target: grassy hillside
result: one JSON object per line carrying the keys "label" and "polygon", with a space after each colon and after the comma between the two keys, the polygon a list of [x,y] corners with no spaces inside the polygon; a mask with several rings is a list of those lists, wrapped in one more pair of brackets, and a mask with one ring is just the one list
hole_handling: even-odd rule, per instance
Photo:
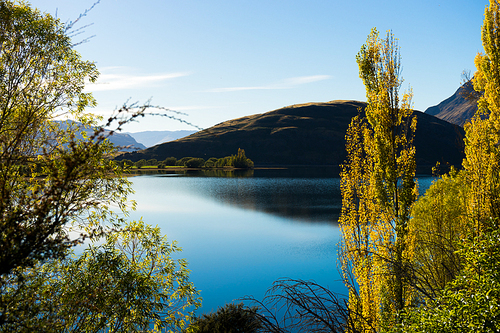
{"label": "grassy hillside", "polygon": [[[345,156],[345,133],[351,118],[358,113],[358,108],[364,108],[366,103],[355,101],[333,101],[325,103],[313,103],[294,105],[265,113],[230,120],[176,141],[166,143],[136,152],[123,154],[118,158],[134,160],[155,158],[159,160],[172,156],[178,158],[188,156],[205,158],[226,156],[237,153],[239,147],[245,150],[247,156],[253,160],[256,166],[281,165],[328,165],[337,166],[344,162]],[[415,112],[418,118],[416,137],[418,172],[429,172],[436,162],[449,163],[460,166],[463,156],[462,142],[463,130],[459,127],[421,112]]]}

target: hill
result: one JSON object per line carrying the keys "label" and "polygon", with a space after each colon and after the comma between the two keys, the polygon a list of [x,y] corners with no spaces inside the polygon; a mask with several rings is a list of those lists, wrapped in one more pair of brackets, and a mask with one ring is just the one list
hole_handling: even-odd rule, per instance
{"label": "hill", "polygon": [[[227,121],[178,140],[162,144],[140,151],[120,155],[118,159],[129,159],[133,161],[155,158],[161,160],[171,156],[178,158],[189,156],[202,158],[219,157],[235,154],[239,148],[244,149],[247,156],[253,160],[256,166],[324,165],[339,166],[345,159],[345,134],[350,121],[358,112],[358,108],[364,108],[367,104],[356,101],[332,101],[325,103],[313,103],[294,105],[268,112]],[[415,110],[418,121],[415,142],[417,149],[416,159],[419,173],[428,173],[437,161],[460,166],[463,158],[463,129],[433,116]]]}
{"label": "hill", "polygon": [[454,94],[439,104],[428,108],[424,113],[430,114],[454,124],[462,126],[474,115],[477,110],[477,96],[474,92],[471,81],[458,88]]}
{"label": "hill", "polygon": [[122,133],[127,134],[134,138],[138,142],[144,145],[144,148],[167,142],[176,140],[187,136],[197,132],[192,130],[180,130],[176,131],[146,131],[130,133]]}

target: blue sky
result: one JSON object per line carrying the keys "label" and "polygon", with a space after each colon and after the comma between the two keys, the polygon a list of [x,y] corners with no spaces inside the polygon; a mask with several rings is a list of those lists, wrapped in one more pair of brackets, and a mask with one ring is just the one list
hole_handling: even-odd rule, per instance
{"label": "blue sky", "polygon": [[[292,104],[338,100],[365,100],[365,89],[359,76],[355,56],[374,26],[384,35],[389,28],[400,41],[405,89],[411,86],[414,93],[414,108],[422,111],[450,96],[460,86],[462,70],[474,71],[474,56],[482,50],[480,34],[486,0],[304,0],[286,1],[264,0],[102,0],[82,21],[80,25],[91,24],[76,40],[95,35],[88,43],[76,46],[84,59],[94,61],[102,74],[97,84],[87,88],[94,93],[99,105],[93,112],[106,115],[127,101],[143,103],[151,98],[151,103],[186,113],[185,120],[205,128],[230,119],[269,111]],[[93,4],[93,0],[31,0],[32,5],[65,21],[73,20]],[[151,117],[126,126],[125,131],[193,129],[187,125],[164,118]]]}

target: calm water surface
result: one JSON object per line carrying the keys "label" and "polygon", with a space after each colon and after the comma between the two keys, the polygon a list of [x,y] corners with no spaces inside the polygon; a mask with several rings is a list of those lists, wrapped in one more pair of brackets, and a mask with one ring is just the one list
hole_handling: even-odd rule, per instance
{"label": "calm water surface", "polygon": [[[337,254],[340,232],[337,221],[341,206],[340,181],[334,171],[325,168],[314,170],[309,169],[285,170],[255,170],[247,174],[215,177],[201,173],[144,175],[131,178],[135,192],[131,198],[137,202],[137,210],[130,215],[134,219],[143,218],[146,223],[159,225],[169,240],[177,240],[183,251],[180,256],[188,260],[192,280],[201,293],[203,304],[201,312],[206,313],[246,295],[252,295],[260,300],[275,279],[287,277],[314,281],[340,293],[347,292],[340,281],[337,265]],[[430,182],[427,178],[421,180],[420,188],[429,186],[421,183]]]}

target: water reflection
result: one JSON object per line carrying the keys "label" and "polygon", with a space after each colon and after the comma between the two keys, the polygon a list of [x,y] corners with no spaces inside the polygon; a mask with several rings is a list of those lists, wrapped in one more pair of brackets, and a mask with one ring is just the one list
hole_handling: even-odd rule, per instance
{"label": "water reflection", "polygon": [[[234,171],[212,170],[210,171],[184,172],[176,175],[199,177],[198,180],[191,179],[188,186],[194,194],[222,202],[226,204],[251,210],[259,211],[291,219],[295,221],[322,223],[337,223],[341,207],[340,182],[339,178],[296,178],[290,170],[238,170]],[[205,177],[216,177],[208,181]],[[314,175],[309,171],[308,176]],[[324,172],[321,176],[327,176]],[[291,177],[282,177],[287,175]]]}
{"label": "water reflection", "polygon": [[[295,221],[310,223],[320,223],[337,224],[341,209],[340,179],[338,177],[338,168],[326,167],[314,167],[302,168],[285,168],[245,170],[187,170],[177,171],[163,170],[155,173],[160,177],[189,177],[190,181],[186,183],[184,190],[191,190],[190,195],[199,196],[244,209],[263,212]],[[423,194],[430,184],[432,177],[420,177],[419,182],[420,193]]]}

